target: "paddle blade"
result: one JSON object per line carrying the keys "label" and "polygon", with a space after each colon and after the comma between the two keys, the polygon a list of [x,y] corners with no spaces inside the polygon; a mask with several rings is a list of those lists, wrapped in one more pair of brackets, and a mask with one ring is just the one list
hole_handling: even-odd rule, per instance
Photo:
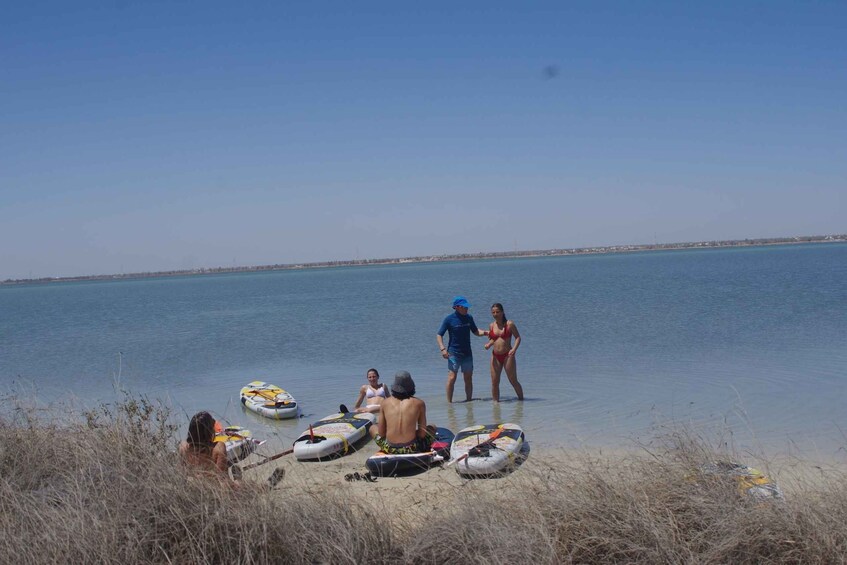
{"label": "paddle blade", "polygon": [[490,443],[501,435],[502,435],[503,431],[502,427],[499,427],[493,431],[484,441],[478,444],[478,446]]}

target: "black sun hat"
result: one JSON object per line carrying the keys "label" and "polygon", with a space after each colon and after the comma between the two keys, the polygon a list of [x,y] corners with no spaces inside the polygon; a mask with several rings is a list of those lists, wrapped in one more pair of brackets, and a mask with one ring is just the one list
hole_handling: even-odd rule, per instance
{"label": "black sun hat", "polygon": [[409,372],[405,371],[400,371],[395,374],[395,379],[390,388],[392,392],[411,396],[415,394],[415,384]]}

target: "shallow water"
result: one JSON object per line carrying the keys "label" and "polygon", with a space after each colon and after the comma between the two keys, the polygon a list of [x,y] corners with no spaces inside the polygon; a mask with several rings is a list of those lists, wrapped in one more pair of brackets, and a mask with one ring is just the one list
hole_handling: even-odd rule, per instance
{"label": "shallow water", "polygon": [[[397,265],[115,281],[0,287],[0,384],[3,390],[29,396],[36,390],[43,403],[72,396],[87,405],[114,398],[116,386],[167,400],[180,415],[208,408],[220,419],[252,428],[256,434],[289,444],[307,423],[336,410],[339,403],[353,404],[368,367],[377,367],[388,384],[397,369],[409,370],[417,381],[418,395],[427,401],[429,420],[456,430],[473,423],[512,421],[521,424],[535,445],[620,447],[648,439],[668,426],[721,431],[748,448],[833,454],[847,443],[841,431],[847,424],[844,388],[847,363],[847,244],[819,244]],[[475,402],[447,405],[444,396],[446,364],[439,355],[434,335],[455,293],[468,296],[478,325],[487,327],[491,302],[502,302],[524,338],[516,359],[528,400],[518,403],[504,375],[501,385],[502,404],[492,403],[484,338],[475,339]],[[238,403],[239,388],[255,378],[272,382],[290,391],[303,404],[303,420],[274,422],[244,411]],[[464,398],[460,376],[455,397]]]}

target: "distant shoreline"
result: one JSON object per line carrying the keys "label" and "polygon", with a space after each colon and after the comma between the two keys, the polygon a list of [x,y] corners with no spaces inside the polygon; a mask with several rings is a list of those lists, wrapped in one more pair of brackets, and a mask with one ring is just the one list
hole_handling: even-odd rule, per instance
{"label": "distant shoreline", "polygon": [[754,247],[772,245],[847,242],[847,234],[830,235],[691,242],[603,246],[538,250],[433,255],[396,258],[332,261],[252,266],[202,268],[152,272],[142,272],[122,274],[88,275],[69,277],[51,277],[20,279],[7,279],[0,282],[0,286],[70,282],[135,279],[231,273],[310,269],[317,268],[359,266],[478,260],[498,258],[513,258],[559,256],[669,250],[701,249],[735,247]]}

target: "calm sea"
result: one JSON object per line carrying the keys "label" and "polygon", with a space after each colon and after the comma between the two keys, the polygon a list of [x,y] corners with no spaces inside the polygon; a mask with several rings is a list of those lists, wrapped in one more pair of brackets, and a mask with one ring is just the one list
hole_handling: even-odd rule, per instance
{"label": "calm sea", "polygon": [[[456,429],[475,423],[510,421],[522,424],[534,445],[622,447],[647,440],[666,429],[685,425],[707,434],[722,433],[757,448],[787,452],[799,449],[832,456],[845,448],[847,427],[847,244],[803,245],[417,264],[5,287],[0,288],[0,392],[39,397],[44,407],[60,397],[87,406],[114,399],[116,387],[167,400],[180,418],[206,408],[223,420],[252,428],[256,434],[288,445],[306,424],[336,410],[339,403],[353,404],[368,367],[376,367],[389,385],[396,370],[410,370],[427,405],[429,420]],[[435,333],[455,294],[467,295],[478,325],[487,327],[490,303],[501,302],[525,339],[516,358],[527,401],[518,403],[504,375],[501,387],[504,403],[492,403],[484,338],[475,339],[475,402],[447,405],[444,393],[446,366],[436,346]],[[303,420],[274,422],[244,411],[238,402],[239,387],[256,378],[287,388],[303,405]],[[464,398],[460,377],[455,397]]]}

